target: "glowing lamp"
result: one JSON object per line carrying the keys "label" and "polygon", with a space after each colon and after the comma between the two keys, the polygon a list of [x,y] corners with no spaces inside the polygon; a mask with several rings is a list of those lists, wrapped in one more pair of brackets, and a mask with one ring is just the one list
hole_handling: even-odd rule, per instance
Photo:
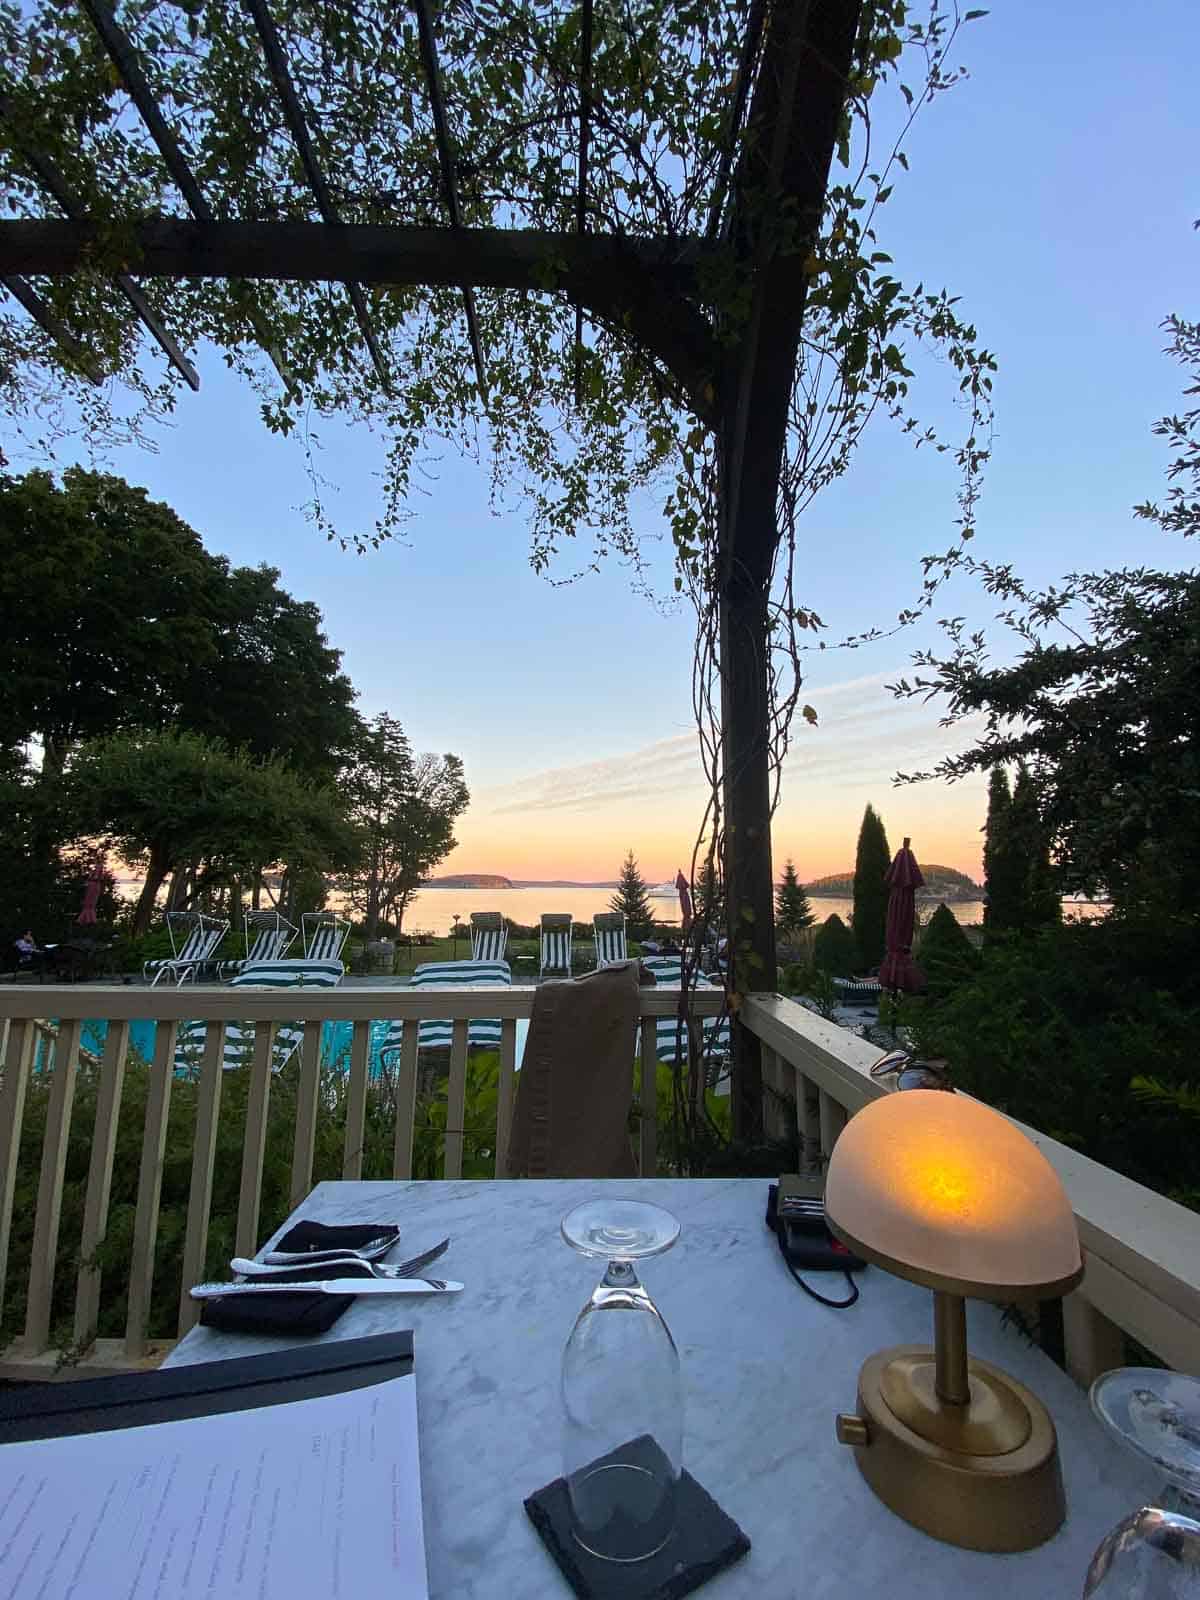
{"label": "glowing lamp", "polygon": [[1074,1214],[1056,1173],[1033,1143],[1002,1115],[961,1094],[915,1089],[886,1096],[861,1110],[839,1136],[828,1168],[825,1203],[832,1231],[863,1258],[934,1291],[934,1346],[897,1346],[871,1356],[859,1372],[858,1412],[838,1417],[838,1439],[853,1447],[859,1468],[878,1496],[896,1513],[939,1539],[982,1551],[1019,1551],[1041,1544],[1061,1526],[1065,1509],[1055,1430],[1046,1408],[1025,1387],[990,1364],[967,1356],[964,1295],[997,1302],[1062,1296],[1077,1284],[1083,1273]]}

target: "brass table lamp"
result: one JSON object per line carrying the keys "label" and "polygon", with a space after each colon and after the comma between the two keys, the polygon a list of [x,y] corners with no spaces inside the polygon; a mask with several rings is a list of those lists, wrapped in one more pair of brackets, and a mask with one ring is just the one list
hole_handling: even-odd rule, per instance
{"label": "brass table lamp", "polygon": [[826,1211],[832,1231],[863,1258],[934,1291],[934,1344],[896,1346],[872,1355],[860,1369],[857,1413],[837,1417],[837,1438],[854,1449],[858,1467],[878,1496],[897,1514],[937,1538],[969,1548],[999,1552],[1027,1550],[1047,1540],[1063,1522],[1065,1507],[1055,1432],[1049,1413],[1030,1391],[989,1363],[967,1357],[964,1296],[999,1302],[1061,1296],[1077,1284],[1083,1272],[1074,1214],[1056,1173],[1033,1143],[1001,1114],[961,1094],[914,1089],[875,1101],[851,1119],[837,1141],[827,1172]]}

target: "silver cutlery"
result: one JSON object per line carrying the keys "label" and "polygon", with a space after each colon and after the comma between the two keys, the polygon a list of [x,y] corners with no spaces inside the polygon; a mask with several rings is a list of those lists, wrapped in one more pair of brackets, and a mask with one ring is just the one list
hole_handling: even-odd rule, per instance
{"label": "silver cutlery", "polygon": [[254,1281],[281,1279],[287,1275],[302,1276],[306,1270],[337,1268],[344,1269],[344,1274],[383,1279],[404,1279],[419,1275],[446,1251],[450,1243],[449,1237],[428,1250],[396,1265],[371,1262],[349,1253],[307,1260],[301,1265],[272,1265],[248,1258],[234,1257],[230,1264],[232,1271]]}
{"label": "silver cutlery", "polygon": [[264,1264],[293,1266],[320,1262],[324,1260],[354,1256],[364,1260],[373,1261],[380,1258],[398,1242],[398,1232],[390,1232],[378,1236],[357,1247],[341,1246],[318,1250],[296,1251],[286,1251],[274,1250],[265,1252],[263,1258]]}
{"label": "silver cutlery", "polygon": [[455,1293],[463,1290],[463,1283],[450,1280],[414,1278],[402,1280],[387,1279],[342,1278],[304,1282],[283,1282],[203,1283],[190,1288],[191,1297],[199,1300],[221,1298],[230,1295],[263,1295],[304,1292],[344,1295],[394,1294],[401,1295]]}

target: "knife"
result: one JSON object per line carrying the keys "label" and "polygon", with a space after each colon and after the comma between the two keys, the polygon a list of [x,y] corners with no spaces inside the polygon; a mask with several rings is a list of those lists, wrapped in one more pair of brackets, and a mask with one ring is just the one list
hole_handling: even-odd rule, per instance
{"label": "knife", "polygon": [[338,1295],[441,1294],[461,1291],[464,1285],[458,1281],[421,1279],[383,1280],[360,1278],[342,1278],[301,1282],[202,1283],[195,1286],[189,1291],[192,1298],[207,1299],[236,1294],[264,1295],[285,1293],[318,1292]]}

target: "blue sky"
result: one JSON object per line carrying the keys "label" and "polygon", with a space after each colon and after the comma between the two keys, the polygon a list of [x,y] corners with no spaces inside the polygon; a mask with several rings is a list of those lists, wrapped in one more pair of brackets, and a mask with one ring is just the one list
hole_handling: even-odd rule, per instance
{"label": "blue sky", "polygon": [[[904,281],[951,288],[998,360],[994,454],[979,515],[977,554],[1012,561],[1030,581],[1048,581],[1074,568],[1185,563],[1191,553],[1130,517],[1131,504],[1160,490],[1165,456],[1149,425],[1178,402],[1181,373],[1161,352],[1164,314],[1198,315],[1200,193],[1193,179],[1200,124],[1194,81],[1196,9],[1188,0],[1168,0],[1133,11],[1113,0],[1044,5],[1011,0],[965,30],[961,55],[972,76],[922,115],[908,147],[912,167],[880,217],[880,240]],[[670,876],[689,851],[701,800],[691,738],[689,615],[664,615],[635,594],[619,566],[557,589],[531,573],[522,514],[491,515],[485,470],[445,449],[413,506],[406,542],[360,557],[326,544],[300,510],[309,493],[300,449],[263,432],[254,397],[202,349],[202,394],[184,396],[158,453],[120,452],[111,465],[171,504],[216,548],[237,561],[276,564],[293,593],[318,601],[368,714],[386,708],[403,721],[418,746],[463,754],[475,798],[451,867],[525,875],[609,877],[626,845],[638,848],[649,876]],[[891,774],[947,747],[935,711],[895,706],[884,685],[936,631],[929,625],[900,638],[814,661],[808,694],[822,716],[819,728],[798,733],[775,830],[775,850],[812,875],[848,864],[863,803],[881,808],[895,844],[908,831],[925,858],[977,869],[981,786],[892,791]],[[954,481],[945,464],[913,450],[880,423],[845,478],[811,507],[802,530],[801,596],[828,621],[830,639],[893,616],[919,588],[919,556],[950,544]],[[322,469],[337,485],[335,513],[347,523],[371,521],[381,448],[369,434],[324,424]],[[938,610],[987,618],[987,603],[961,582]],[[664,592],[670,585],[666,547],[652,556]],[[655,507],[646,506],[645,533],[658,533]]]}

